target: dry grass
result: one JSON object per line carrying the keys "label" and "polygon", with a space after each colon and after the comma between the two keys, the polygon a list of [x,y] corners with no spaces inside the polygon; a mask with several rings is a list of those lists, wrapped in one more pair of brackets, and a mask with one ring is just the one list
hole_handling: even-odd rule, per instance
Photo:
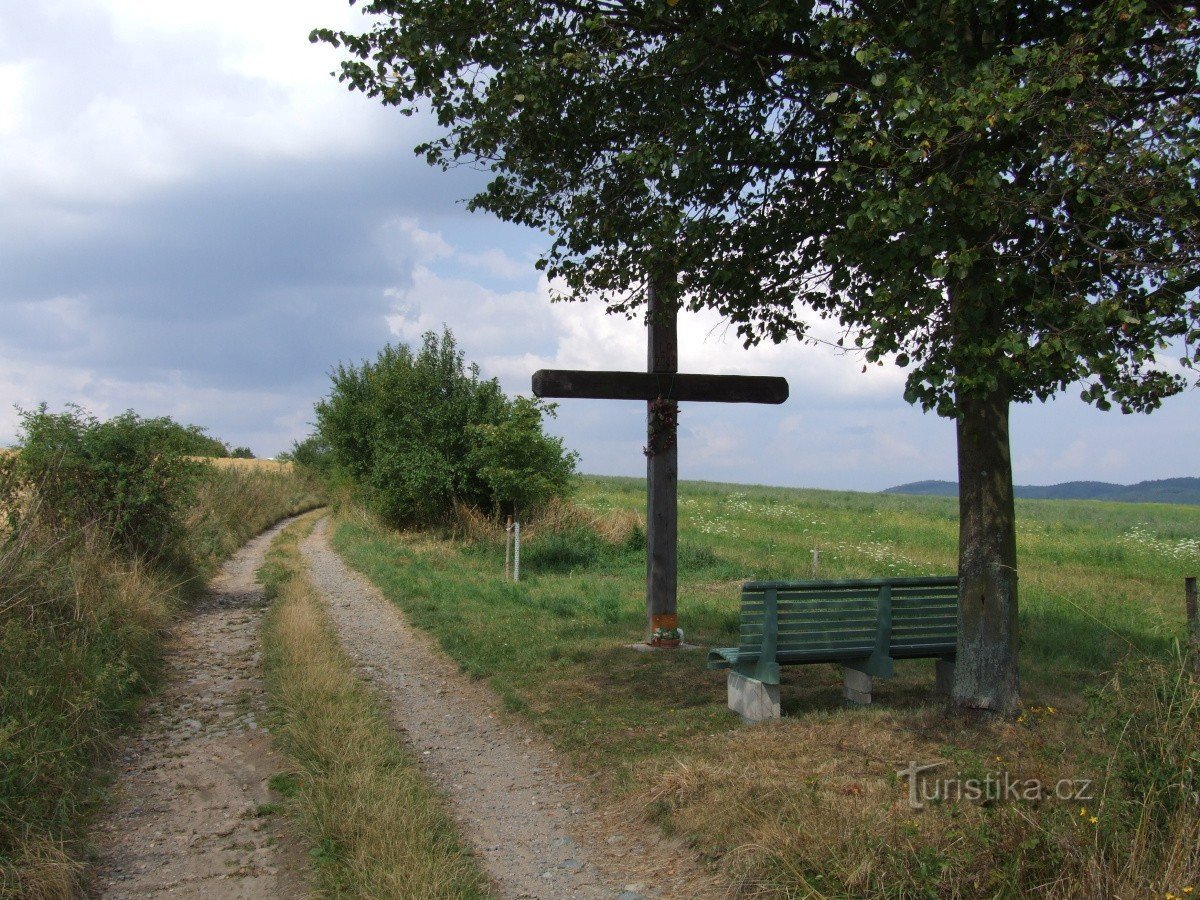
{"label": "dry grass", "polygon": [[274,733],[298,768],[292,807],[315,846],[313,853],[320,888],[326,895],[404,898],[444,897],[467,898],[488,896],[488,883],[456,836],[453,824],[443,811],[441,798],[424,780],[330,632],[321,604],[308,580],[296,545],[311,529],[316,517],[310,516],[286,529],[271,550],[262,574],[276,597],[263,632],[269,689],[279,721]]}
{"label": "dry grass", "polygon": [[10,866],[0,866],[0,897],[12,897],[27,900],[61,900],[79,895],[83,866],[62,843],[43,834],[26,840],[20,847]]}
{"label": "dry grass", "polygon": [[[623,545],[631,539],[631,535],[644,533],[644,519],[635,511],[624,507],[598,511],[561,499],[553,499],[521,521],[523,537],[531,541],[548,534],[576,533],[582,531],[590,532],[609,545]],[[455,503],[450,529],[451,536],[458,540],[473,543],[503,541],[504,524],[500,519],[486,514],[477,508],[460,503]]]}
{"label": "dry grass", "polygon": [[530,523],[529,532],[531,539],[544,532],[556,532],[561,533],[584,530],[593,532],[606,543],[614,545],[626,544],[634,533],[644,533],[644,520],[636,510],[618,507],[604,510],[594,510],[567,500],[553,500],[544,506]]}
{"label": "dry grass", "polygon": [[[1187,897],[1184,888],[1200,889],[1200,810],[1195,792],[1200,783],[1200,686],[1173,667],[1143,663],[1137,675],[1118,676],[1094,703],[1084,735],[1096,759],[1078,754],[1078,721],[1059,710],[1031,708],[1023,723],[999,722],[981,727],[954,719],[939,709],[835,711],[707,737],[640,768],[639,781],[654,786],[638,803],[644,814],[689,837],[701,852],[716,860],[735,891],[746,896],[945,898],[1020,896],[1079,898]],[[918,811],[909,806],[908,781],[896,775],[902,760],[939,765],[929,778],[984,778],[989,774],[1052,786],[1067,778],[1093,777],[1092,798],[1073,803],[1062,799],[928,802]],[[744,839],[730,841],[730,827]]]}
{"label": "dry grass", "polygon": [[503,540],[504,524],[494,517],[487,515],[476,507],[455,500],[450,530],[454,538],[470,543],[479,543]]}
{"label": "dry grass", "polygon": [[286,515],[321,502],[315,487],[292,473],[219,469],[205,473],[186,523],[189,569],[159,569],[116,551],[108,534],[94,522],[65,532],[53,530],[39,514],[37,492],[0,468],[0,496],[9,497],[16,531],[0,530],[0,897],[66,897],[78,895],[86,848],[80,840],[89,814],[101,796],[102,767],[123,729],[134,721],[140,700],[154,684],[162,649],[162,639],[183,602],[201,586],[216,564],[252,534]]}

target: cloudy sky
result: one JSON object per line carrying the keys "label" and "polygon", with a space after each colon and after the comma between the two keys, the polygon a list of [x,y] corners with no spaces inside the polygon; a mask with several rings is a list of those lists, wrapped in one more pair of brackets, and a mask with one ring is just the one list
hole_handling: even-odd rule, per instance
{"label": "cloudy sky", "polygon": [[[388,341],[411,341],[446,322],[470,357],[512,393],[529,391],[529,376],[537,367],[642,368],[645,332],[639,323],[605,316],[598,304],[550,304],[548,286],[532,266],[545,237],[465,210],[461,201],[481,185],[478,173],[430,170],[411,150],[432,128],[344,90],[329,74],[337,62],[332,50],[308,44],[313,26],[356,24],[362,17],[337,0],[211,0],[205,3],[164,3],[159,0],[44,0],[5,4],[0,14],[0,446],[17,438],[17,407],[76,402],[104,417],[128,409],[206,426],[220,438],[270,456],[305,434],[333,364],[371,357]],[[903,404],[900,373],[889,368],[861,374],[861,362],[818,347],[794,345],[745,350],[717,318],[689,315],[680,328],[683,370],[785,375],[793,393],[785,407],[686,406],[681,415],[681,475],[688,478],[871,490],[910,480],[954,477],[953,427]],[[1070,395],[1052,404],[1014,411],[1014,473],[1021,484],[1086,479],[1121,481],[1199,474],[1200,396],[1192,390],[1150,417],[1095,412]],[[553,425],[592,473],[637,474],[643,471],[644,413],[637,403],[567,401]]]}

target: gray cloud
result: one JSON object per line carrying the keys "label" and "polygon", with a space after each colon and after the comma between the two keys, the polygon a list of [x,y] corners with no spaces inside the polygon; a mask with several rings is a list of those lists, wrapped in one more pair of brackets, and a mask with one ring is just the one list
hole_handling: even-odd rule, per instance
{"label": "gray cloud", "polygon": [[[8,5],[0,15],[0,444],[12,440],[17,422],[10,405],[78,401],[104,416],[128,408],[205,425],[224,439],[271,454],[303,434],[332,365],[373,356],[388,340],[411,340],[449,323],[467,354],[511,391],[528,391],[530,373],[538,367],[641,368],[645,336],[638,323],[604,316],[594,305],[552,305],[530,262],[544,238],[466,211],[459,201],[482,185],[482,175],[465,168],[447,174],[427,168],[410,150],[433,126],[346,93],[326,76],[334,58],[306,41],[308,28],[350,16],[315,0],[247,6],[235,4],[133,6],[104,0]],[[687,370],[783,374],[792,382],[792,400],[778,409],[689,404],[681,417],[681,473],[686,477],[765,483],[872,489],[919,478],[954,478],[953,425],[903,404],[900,373],[887,368],[860,375],[861,363],[821,348],[792,346],[744,351],[714,317],[696,317],[685,324],[681,352]],[[1019,481],[1125,480],[1194,473],[1200,424],[1194,392],[1172,400],[1152,418],[1097,413],[1071,397],[1013,412],[1014,464]],[[643,472],[644,412],[636,402],[564,402],[552,428],[582,453],[584,470],[621,475]]]}

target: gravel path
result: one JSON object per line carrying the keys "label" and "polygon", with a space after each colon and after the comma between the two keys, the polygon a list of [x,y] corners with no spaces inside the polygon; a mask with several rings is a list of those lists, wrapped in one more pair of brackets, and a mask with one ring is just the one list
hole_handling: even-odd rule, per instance
{"label": "gravel path", "polygon": [[368,581],[349,569],[328,545],[327,520],[322,520],[302,546],[314,585],[323,598],[343,646],[358,665],[358,673],[373,684],[388,711],[427,771],[440,785],[467,841],[506,898],[615,898],[630,900],[654,896],[700,898],[724,896],[685,848],[638,821],[622,818],[619,810],[599,810],[589,802],[586,787],[564,770],[551,747],[537,734],[501,714],[498,699],[485,685],[471,680],[438,650],[428,635],[410,626],[396,606],[384,599]]}
{"label": "gravel path", "polygon": [[264,608],[263,594],[254,577],[266,550],[288,519],[246,544],[219,572],[204,599],[179,622],[168,653],[163,692],[150,708],[142,731],[122,757],[114,804],[98,824],[93,837],[99,856],[91,894],[111,898],[143,898],[164,895],[231,900],[235,898],[292,898],[305,896],[306,859],[283,830],[282,816],[256,816],[257,806],[273,800],[266,781],[286,766],[271,749],[270,738],[262,725],[266,703],[262,679],[259,627]]}

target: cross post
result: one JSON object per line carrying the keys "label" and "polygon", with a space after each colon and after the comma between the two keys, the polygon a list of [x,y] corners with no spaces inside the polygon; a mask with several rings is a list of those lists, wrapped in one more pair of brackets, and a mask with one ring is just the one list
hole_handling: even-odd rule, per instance
{"label": "cross post", "polygon": [[[677,541],[678,519],[677,488],[678,470],[677,422],[678,404],[669,390],[647,402],[647,573],[646,597],[649,631],[652,636],[656,629],[674,629],[678,628],[677,605]],[[647,287],[648,373],[674,376],[678,372],[677,303],[673,293],[663,297],[663,286],[657,278],[651,277]]]}
{"label": "cross post", "polygon": [[784,403],[790,391],[784,378],[678,373],[677,327],[678,300],[674,286],[674,272],[650,274],[647,285],[648,364],[646,373],[612,371],[538,370],[532,377],[533,394],[546,398],[638,399],[647,401],[647,563],[647,622],[652,644],[655,630],[678,628],[677,599],[678,462],[677,421],[678,401]]}

